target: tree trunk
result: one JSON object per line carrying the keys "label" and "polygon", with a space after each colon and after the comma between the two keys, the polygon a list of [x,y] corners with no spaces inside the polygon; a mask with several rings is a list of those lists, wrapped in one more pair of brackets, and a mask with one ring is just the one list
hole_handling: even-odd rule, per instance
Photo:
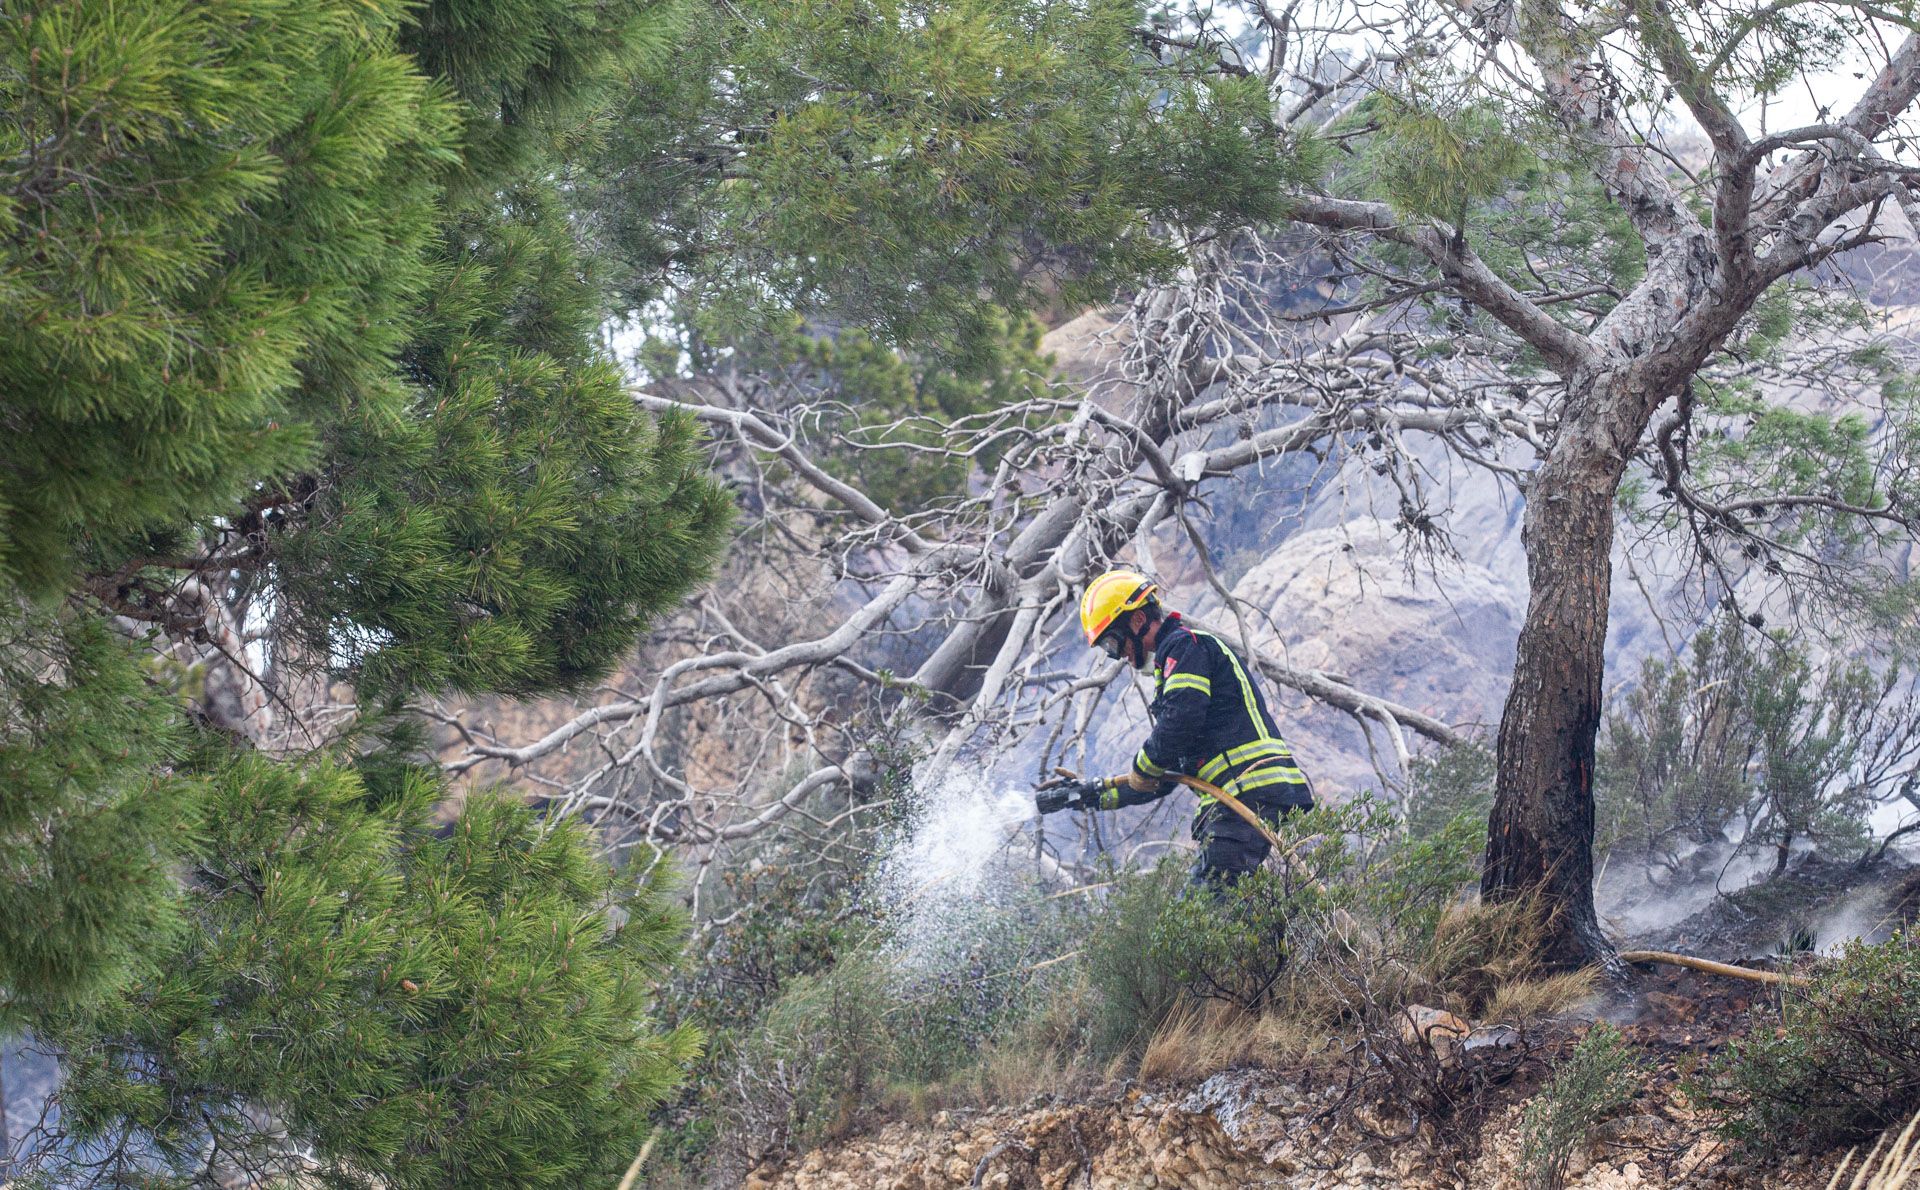
{"label": "tree trunk", "polygon": [[[1552,916],[1544,948],[1552,964],[1574,967],[1596,962],[1613,967],[1613,948],[1600,927],[1594,906],[1592,849],[1595,829],[1593,774],[1596,735],[1601,718],[1615,492],[1625,463],[1606,416],[1569,420],[1558,443],[1529,485],[1524,522],[1531,598],[1518,643],[1511,689],[1503,712],[1498,739],[1498,773],[1482,892],[1491,901],[1539,892]],[[1618,415],[1621,403],[1591,392],[1587,401],[1571,400],[1569,406]]]}

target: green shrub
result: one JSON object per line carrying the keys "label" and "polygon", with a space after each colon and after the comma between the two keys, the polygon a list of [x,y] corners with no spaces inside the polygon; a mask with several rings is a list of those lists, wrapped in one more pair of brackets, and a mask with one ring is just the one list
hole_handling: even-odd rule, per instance
{"label": "green shrub", "polygon": [[1595,1024],[1554,1072],[1550,1081],[1529,1103],[1522,1114],[1520,1172],[1523,1183],[1532,1190],[1558,1190],[1564,1183],[1570,1159],[1604,1117],[1629,1101],[1637,1085],[1635,1058],[1619,1032],[1609,1024]]}
{"label": "green shrub", "polygon": [[726,1068],[733,1093],[726,1098],[727,1126],[736,1132],[750,1162],[843,1136],[885,1083],[887,1071],[905,1039],[896,1038],[888,1026],[889,991],[885,968],[870,955],[849,956],[828,971],[796,978],[767,1011],[758,1028],[744,1039]]}
{"label": "green shrub", "polygon": [[910,963],[891,976],[888,1024],[903,1045],[890,1072],[897,1087],[919,1086],[947,1081],[977,1062],[983,1046],[1043,1009],[1054,982],[1045,975],[1055,967],[1036,967],[1078,949],[1086,936],[1079,924],[1085,914],[1030,889],[1030,898],[982,916],[967,929],[971,945],[925,969]]}
{"label": "green shrub", "polygon": [[692,962],[677,972],[666,990],[672,1017],[716,1034],[752,1024],[793,978],[828,970],[857,927],[843,887],[818,880],[818,872],[778,861],[731,868],[720,875],[722,893],[712,917],[719,922],[699,934]]}
{"label": "green shrub", "polygon": [[[845,1134],[872,1110],[949,1098],[951,1087],[1004,1085],[1006,1078],[989,1077],[997,1044],[1019,1034],[1067,1057],[1085,1045],[1085,1013],[1077,1021],[1057,1008],[1079,975],[1070,960],[1088,936],[1086,906],[1038,888],[1000,886],[994,899],[932,953],[903,954],[885,921],[855,911],[843,891],[831,937],[812,935],[774,913],[727,948],[708,947],[708,958],[754,1004],[728,1014],[707,1002],[725,995],[707,987],[681,1002],[700,1006],[703,1019],[729,1022],[713,1038],[696,1100],[671,1112],[666,1156],[675,1163],[704,1165],[707,1173],[742,1174],[748,1164]],[[728,932],[768,911],[765,905],[743,904]],[[701,1117],[721,1119],[719,1129],[702,1128]],[[708,981],[701,975],[687,982],[696,988]],[[761,882],[742,879],[736,891]],[[783,914],[805,911],[788,904]]]}
{"label": "green shrub", "polygon": [[1493,802],[1495,778],[1495,754],[1485,743],[1470,741],[1431,754],[1414,757],[1409,767],[1405,799],[1407,831],[1413,837],[1432,835],[1459,819],[1479,822],[1483,830]]}
{"label": "green shrub", "polygon": [[1163,910],[1152,936],[1149,958],[1191,995],[1256,1013],[1264,1007],[1286,971],[1290,954],[1287,932],[1290,922],[1317,911],[1321,890],[1295,884],[1277,869],[1265,868],[1248,874],[1215,896],[1192,888],[1175,897]]}
{"label": "green shrub", "polygon": [[1442,914],[1477,877],[1483,832],[1467,814],[1458,814],[1439,829],[1414,838],[1399,837],[1393,815],[1365,797],[1347,805],[1287,816],[1277,827],[1285,854],[1216,896],[1186,888],[1184,865],[1168,859],[1150,872],[1124,875],[1098,911],[1084,961],[1102,1001],[1102,1019],[1095,1031],[1095,1045],[1102,1057],[1137,1052],[1186,996],[1258,1013],[1279,997],[1307,994],[1286,985],[1288,975],[1364,946],[1368,963],[1404,968],[1402,957],[1428,948]]}
{"label": "green shrub", "polygon": [[1092,1028],[1093,1051],[1103,1059],[1140,1050],[1184,994],[1181,982],[1162,960],[1155,944],[1162,916],[1174,902],[1186,879],[1186,864],[1170,856],[1152,868],[1119,874],[1105,900],[1094,910],[1082,961],[1098,1000],[1099,1014]]}
{"label": "green shrub", "polygon": [[[778,831],[725,857],[705,888],[702,927],[695,933],[688,957],[662,991],[663,1014],[670,1023],[698,1029],[709,1041],[678,1099],[657,1111],[652,1181],[659,1183],[665,1170],[687,1170],[690,1185],[717,1167],[743,1177],[747,1149],[774,1142],[718,1121],[734,1118],[733,1105],[749,1092],[750,1072],[742,1069],[770,1010],[797,981],[829,973],[841,956],[856,951],[871,923],[855,906],[857,865],[869,849],[872,813],[851,818],[824,840],[795,831]],[[772,1136],[785,1136],[787,1112],[783,1106],[762,1122]],[[823,802],[802,809],[820,811]]]}
{"label": "green shrub", "polygon": [[1813,1147],[1860,1141],[1920,1109],[1920,938],[1904,930],[1883,944],[1850,943],[1836,962],[1814,973],[1809,983],[1784,989],[1779,1030],[1760,1029],[1729,1047],[1714,1070],[1716,1092],[1733,1110],[1727,1130],[1755,1151],[1772,1152],[1798,1144]]}
{"label": "green shrub", "polygon": [[[1468,807],[1441,821],[1414,829],[1359,865],[1348,878],[1355,884],[1358,907],[1406,942],[1420,943],[1430,939],[1449,908],[1459,902],[1463,893],[1478,886],[1485,849],[1487,815],[1484,808]],[[1360,824],[1369,831],[1379,833],[1381,815],[1369,815]],[[1379,838],[1377,833],[1360,837]]]}
{"label": "green shrub", "polygon": [[323,759],[298,766],[211,748],[203,763],[209,807],[182,909],[191,926],[166,938],[161,960],[118,992],[51,1019],[36,1035],[61,1057],[60,1143],[34,1154],[53,1185],[205,1186],[209,1153],[226,1153],[260,1183],[411,1190],[611,1184],[649,1132],[648,1114],[675,1086],[700,1045],[693,1030],[661,1029],[651,1017],[652,987],[678,954],[682,931],[662,864],[621,877],[599,859],[578,820],[547,820],[501,792],[475,793],[444,831],[431,816],[444,791],[435,774],[418,773],[374,808],[356,772]]}
{"label": "green shrub", "polygon": [[1902,666],[1887,666],[1879,673],[1858,659],[1817,663],[1806,646],[1784,634],[1761,635],[1730,614],[1697,635],[1689,658],[1645,661],[1637,684],[1614,707],[1599,740],[1595,779],[1597,838],[1602,847],[1625,843],[1667,868],[1679,868],[1695,844],[1717,842],[1730,822],[1745,821],[1744,844],[1772,849],[1776,872],[1783,871],[1796,845],[1807,841],[1828,854],[1859,855],[1869,836],[1867,821],[1881,791],[1905,769],[1905,741],[1916,704],[1891,697]]}

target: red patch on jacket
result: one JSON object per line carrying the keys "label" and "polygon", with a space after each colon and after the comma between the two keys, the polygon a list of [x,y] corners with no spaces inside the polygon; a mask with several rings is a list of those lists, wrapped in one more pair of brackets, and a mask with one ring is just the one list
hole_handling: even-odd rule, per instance
{"label": "red patch on jacket", "polygon": [[1171,676],[1177,667],[1177,659],[1171,656],[1165,659],[1163,670],[1163,679],[1168,676]]}

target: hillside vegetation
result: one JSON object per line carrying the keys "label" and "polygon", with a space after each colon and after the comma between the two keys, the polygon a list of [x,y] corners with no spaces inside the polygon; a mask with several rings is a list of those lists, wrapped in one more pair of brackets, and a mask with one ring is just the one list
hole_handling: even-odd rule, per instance
{"label": "hillside vegetation", "polygon": [[[449,1190],[595,1186],[910,1185],[1794,1184],[1920,1109],[1912,868],[1920,821],[1914,546],[1920,473],[1913,294],[1920,25],[1902,4],[1098,0],[18,0],[0,13],[0,1182],[34,1188]],[[1304,807],[1260,867],[1256,827],[1194,805],[1187,767]],[[1161,686],[1252,735],[1143,749]],[[1168,671],[1143,634],[1162,605],[1207,630],[1218,679]],[[1079,601],[1115,568],[1160,600],[1099,649]]]}

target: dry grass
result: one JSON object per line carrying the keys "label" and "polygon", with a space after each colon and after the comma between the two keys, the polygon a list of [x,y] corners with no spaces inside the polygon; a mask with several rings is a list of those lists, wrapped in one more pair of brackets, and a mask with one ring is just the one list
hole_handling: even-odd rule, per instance
{"label": "dry grass", "polygon": [[1920,1130],[1920,1112],[1916,1114],[1898,1134],[1890,1126],[1877,1140],[1849,1181],[1843,1184],[1842,1179],[1849,1173],[1856,1150],[1850,1150],[1828,1182],[1825,1190],[1906,1190],[1920,1180],[1920,1144],[1915,1144],[1916,1132]]}
{"label": "dry grass", "polygon": [[1378,943],[1351,945],[1349,935],[1287,975],[1262,1013],[1254,1014],[1217,1002],[1193,1003],[1173,1013],[1151,1036],[1136,1071],[1145,1080],[1193,1081],[1235,1067],[1292,1065],[1336,1055],[1373,1021],[1399,1021],[1398,1010],[1411,1003],[1444,1008],[1477,1023],[1494,1022],[1516,1025],[1569,1012],[1595,995],[1598,972],[1547,973],[1538,958],[1545,916],[1527,902],[1487,905],[1473,900],[1451,908],[1430,939],[1411,954],[1389,955]]}
{"label": "dry grass", "polygon": [[1449,910],[1430,939],[1410,954],[1390,955],[1373,936],[1351,932],[1286,976],[1261,1014],[1253,1014],[1219,1002],[1189,1004],[1168,1017],[1149,1040],[1136,1071],[1143,1080],[1193,1081],[1235,1067],[1292,1065],[1338,1054],[1369,1021],[1399,1021],[1398,1011],[1410,1003],[1444,1008],[1472,1021],[1520,1024],[1570,1011],[1595,994],[1598,972],[1547,973],[1539,958],[1545,915],[1532,903],[1484,904],[1471,900]]}
{"label": "dry grass", "polygon": [[1138,1072],[1142,1081],[1194,1081],[1226,1069],[1257,1064],[1258,1052],[1257,1034],[1261,1018],[1230,1005],[1204,1004],[1175,1011],[1157,1030],[1142,1055]]}
{"label": "dry grass", "polygon": [[1536,902],[1525,899],[1494,904],[1475,900],[1453,906],[1441,919],[1419,967],[1439,998],[1451,1001],[1444,1006],[1475,1020],[1485,1019],[1499,990],[1542,980],[1539,944],[1545,933],[1546,916]]}
{"label": "dry grass", "polygon": [[1140,1060],[1136,1074],[1144,1081],[1194,1082],[1225,1070],[1249,1067],[1289,1066],[1313,1062],[1338,1052],[1335,1033],[1312,1019],[1276,1008],[1257,1015],[1218,1001],[1187,1007],[1173,1014],[1152,1036]]}
{"label": "dry grass", "polygon": [[992,1046],[984,1055],[979,1065],[969,1072],[967,1080],[976,1102],[992,1105],[1010,1105],[1024,1103],[1042,1095],[1073,1094],[1100,1080],[1099,1072],[1091,1067],[1083,1050],[1032,1049],[1014,1045]]}
{"label": "dry grass", "polygon": [[941,1110],[961,1107],[986,1108],[1024,1104],[1040,1096],[1079,1094],[1114,1076],[1097,1065],[1085,1041],[1089,1019],[1101,1009],[1098,998],[1081,970],[1049,989],[1037,1011],[1021,1017],[978,1049],[978,1060],[935,1085],[896,1088],[889,1110],[896,1115],[919,1119]]}
{"label": "dry grass", "polygon": [[1115,1075],[1096,1066],[1083,1050],[1030,1049],[1016,1044],[997,1044],[983,1048],[979,1062],[950,1077],[931,1083],[892,1083],[876,1093],[875,1110],[880,1117],[925,1122],[939,1111],[965,1108],[974,1109],[1016,1108],[1044,1097],[1084,1095],[1104,1081],[1111,1081]]}
{"label": "dry grass", "polygon": [[1596,992],[1599,975],[1598,968],[1586,968],[1578,971],[1518,980],[1498,985],[1487,999],[1481,1017],[1484,1021],[1515,1024],[1570,1012],[1590,1000]]}

